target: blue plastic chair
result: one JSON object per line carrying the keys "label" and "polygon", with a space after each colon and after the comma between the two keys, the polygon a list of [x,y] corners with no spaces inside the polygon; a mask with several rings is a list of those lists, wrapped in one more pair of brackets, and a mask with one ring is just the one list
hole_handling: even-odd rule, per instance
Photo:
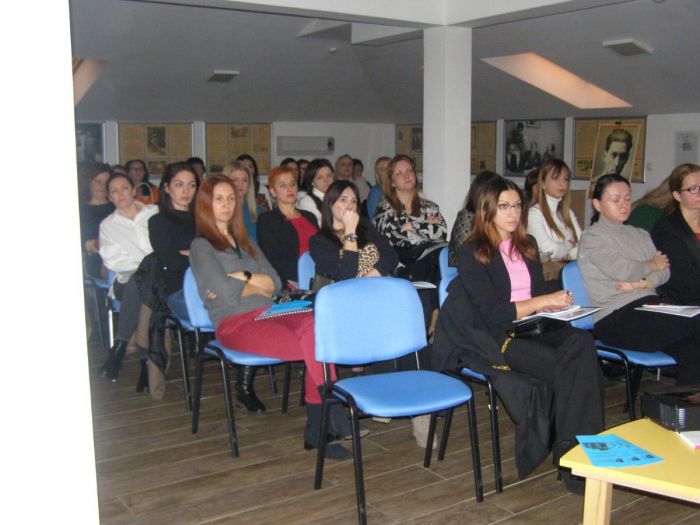
{"label": "blue plastic chair", "polygon": [[[488,377],[465,366],[460,372],[463,377],[469,382],[473,381],[486,386],[488,397],[492,443],[496,492],[502,492],[503,488],[501,462],[499,428],[498,421],[498,407],[496,393],[490,380]],[[455,274],[442,278],[438,286],[439,302],[440,308],[448,295],[447,289],[449,284],[457,276],[457,272]],[[445,429],[443,433],[443,437],[438,454],[438,460],[444,459],[451,422],[451,417],[447,417],[445,424]]]}
{"label": "blue plastic chair", "polygon": [[[598,357],[623,363],[626,381],[627,399],[626,404],[629,409],[630,420],[636,419],[635,401],[643,368],[657,368],[677,365],[675,359],[665,353],[660,351],[648,353],[610,346],[599,340],[595,340],[598,351]],[[577,262],[573,260],[562,269],[562,281],[564,288],[570,291],[573,296],[574,303],[583,306],[589,306],[590,302],[585,289],[582,275]],[[576,328],[593,331],[594,325],[592,316],[587,316],[570,322]],[[632,374],[633,368],[635,372],[634,378]]]}
{"label": "blue plastic chair", "polygon": [[[277,359],[244,352],[225,347],[216,340],[212,340],[198,348],[196,364],[194,398],[192,404],[192,433],[198,433],[198,421],[203,373],[203,361],[207,358],[215,358],[219,360],[230,436],[232,455],[235,459],[239,455],[233,408],[233,399],[231,393],[228,365],[270,366],[286,363],[285,378],[285,389],[283,393],[283,412],[285,412],[288,393],[290,363]],[[199,295],[195,279],[192,271],[190,267],[185,272],[183,289],[189,318],[189,323],[198,335],[199,339],[201,332],[213,332],[214,328],[209,318],[208,313]]]}
{"label": "blue plastic chair", "polygon": [[390,418],[431,414],[428,439],[423,465],[429,468],[435,431],[437,412],[444,410],[451,414],[454,407],[467,403],[476,496],[478,502],[483,500],[483,495],[475,411],[470,388],[457,378],[436,372],[417,370],[358,376],[331,382],[329,364],[358,365],[397,358],[410,353],[416,353],[427,345],[421,305],[417,292],[411,283],[402,279],[382,277],[369,279],[352,279],[326,286],[318,292],[315,304],[315,323],[316,359],[324,364],[326,381],[323,391],[321,442],[319,446],[314,489],[321,489],[330,403],[341,402],[349,408],[352,421],[352,437],[358,516],[360,524],[366,523],[366,512],[358,413]]}
{"label": "blue plastic chair", "polygon": [[298,285],[301,290],[309,290],[311,286],[311,282],[315,275],[315,264],[309,252],[305,252],[299,259],[297,264],[298,278]]}
{"label": "blue plastic chair", "polygon": [[442,280],[448,277],[453,277],[457,275],[457,268],[449,265],[449,257],[448,246],[444,246],[441,250],[439,254],[439,264],[440,276]]}

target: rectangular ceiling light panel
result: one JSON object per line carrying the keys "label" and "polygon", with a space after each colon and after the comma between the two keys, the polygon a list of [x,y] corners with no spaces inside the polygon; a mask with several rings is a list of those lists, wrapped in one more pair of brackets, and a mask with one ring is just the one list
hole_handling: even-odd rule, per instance
{"label": "rectangular ceiling light panel", "polygon": [[525,53],[498,57],[482,58],[483,61],[531,85],[580,109],[594,109],[632,107],[630,104],[551,61],[535,53]]}

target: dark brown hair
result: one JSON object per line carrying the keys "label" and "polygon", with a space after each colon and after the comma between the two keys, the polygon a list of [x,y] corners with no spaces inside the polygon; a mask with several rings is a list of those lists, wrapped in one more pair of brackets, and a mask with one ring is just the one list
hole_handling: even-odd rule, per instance
{"label": "dark brown hair", "polygon": [[[700,166],[692,163],[685,163],[676,167],[672,172],[668,180],[668,187],[671,194],[674,192],[680,192],[683,186],[684,180],[689,174],[700,172]],[[673,198],[669,204],[668,211],[671,212],[680,206],[680,203]]]}
{"label": "dark brown hair", "polygon": [[398,162],[404,161],[409,163],[413,171],[416,178],[416,188],[414,188],[414,194],[411,202],[410,209],[405,210],[408,215],[415,216],[420,211],[420,198],[418,194],[417,183],[416,164],[413,158],[403,154],[397,154],[390,162],[387,169],[387,186],[389,191],[384,195],[394,210],[397,216],[402,215],[402,204],[399,199],[395,188],[392,183],[394,171]]}

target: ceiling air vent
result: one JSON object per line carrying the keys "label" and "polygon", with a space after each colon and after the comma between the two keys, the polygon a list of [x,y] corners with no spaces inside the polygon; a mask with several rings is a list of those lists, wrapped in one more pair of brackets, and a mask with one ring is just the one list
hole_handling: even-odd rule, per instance
{"label": "ceiling air vent", "polygon": [[629,56],[647,55],[653,53],[653,49],[646,44],[632,38],[604,41],[601,45],[617,53],[622,56],[628,57]]}
{"label": "ceiling air vent", "polygon": [[209,77],[207,81],[210,82],[228,82],[240,74],[238,70],[214,70],[212,76]]}

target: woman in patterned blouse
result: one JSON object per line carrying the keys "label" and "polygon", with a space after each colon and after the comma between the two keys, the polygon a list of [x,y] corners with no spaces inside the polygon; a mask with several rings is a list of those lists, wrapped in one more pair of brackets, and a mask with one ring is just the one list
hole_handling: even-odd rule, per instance
{"label": "woman in patterned blouse", "polygon": [[[444,245],[447,239],[447,225],[439,210],[438,205],[420,196],[418,192],[414,160],[406,155],[398,155],[393,158],[388,167],[389,193],[380,201],[375,218],[377,230],[386,237],[397,252],[404,268],[399,271],[399,275],[414,280],[426,280],[436,282],[439,277],[437,273],[437,258],[439,250],[434,248]],[[429,249],[433,249],[428,258],[423,255]]]}

